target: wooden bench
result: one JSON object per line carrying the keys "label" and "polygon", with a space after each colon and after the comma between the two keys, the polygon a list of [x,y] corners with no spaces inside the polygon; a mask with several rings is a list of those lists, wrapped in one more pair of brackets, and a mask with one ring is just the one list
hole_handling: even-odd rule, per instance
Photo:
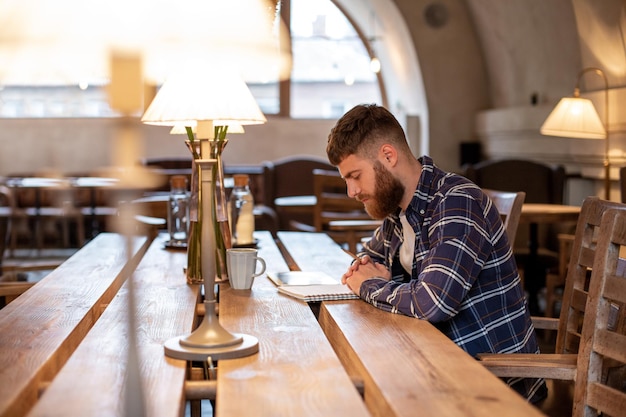
{"label": "wooden bench", "polygon": [[[131,260],[127,259],[125,239],[117,234],[101,234],[30,289],[0,311],[0,378],[2,385],[0,392],[0,416],[21,416],[26,414],[37,401],[40,389],[54,378],[100,316],[106,305],[110,302],[143,255],[149,242],[143,237],[134,239]],[[89,374],[89,368],[84,368],[81,373]]]}
{"label": "wooden bench", "polygon": [[[220,322],[229,331],[253,335],[259,339],[259,353],[248,357],[218,361],[216,416],[364,416],[368,414],[362,399],[322,331],[313,313],[307,304],[278,293],[273,283],[264,275],[256,278],[252,289],[246,291],[230,289],[227,284],[223,284],[220,294]],[[259,238],[260,255],[266,260],[269,271],[290,270],[268,231],[254,234]]]}
{"label": "wooden bench", "polygon": [[124,398],[130,396],[134,406],[140,406],[142,397],[145,416],[183,416],[185,404],[184,386],[187,375],[186,361],[168,358],[164,354],[163,344],[168,339],[191,331],[196,320],[196,306],[199,300],[200,285],[187,285],[184,269],[187,263],[186,251],[164,250],[164,236],[160,236],[152,244],[132,275],[136,307],[136,343],[137,363],[130,361],[131,337],[128,330],[129,285],[127,281],[45,392],[29,416],[91,416],[96,415],[125,416]]}
{"label": "wooden bench", "polygon": [[[323,302],[320,311],[319,322],[327,337],[351,377],[363,379],[364,385],[364,400],[371,414],[377,416],[413,416],[417,413],[421,415],[458,417],[479,415],[502,416],[538,416],[543,415],[466,353],[427,321],[385,312],[359,300]],[[300,269],[322,269],[338,279],[345,271],[352,259],[326,235],[279,232],[279,237]]]}

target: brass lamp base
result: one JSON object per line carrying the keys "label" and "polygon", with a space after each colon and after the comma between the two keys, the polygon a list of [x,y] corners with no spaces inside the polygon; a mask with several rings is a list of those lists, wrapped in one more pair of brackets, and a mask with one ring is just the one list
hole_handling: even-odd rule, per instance
{"label": "brass lamp base", "polygon": [[193,347],[182,345],[181,340],[185,336],[180,336],[168,340],[164,345],[165,355],[172,358],[193,361],[205,361],[209,356],[214,360],[227,359],[231,359],[249,356],[258,352],[258,339],[252,336],[243,334],[235,334],[235,336],[240,336],[242,341],[235,345],[216,347]]}
{"label": "brass lamp base", "polygon": [[238,358],[251,355],[258,352],[258,339],[252,336],[243,334],[233,334],[224,329],[219,323],[215,310],[216,301],[205,301],[205,315],[203,321],[195,331],[188,335],[176,337],[168,340],[164,345],[165,355],[177,359],[181,359],[193,361],[204,361],[210,356],[213,360]]}

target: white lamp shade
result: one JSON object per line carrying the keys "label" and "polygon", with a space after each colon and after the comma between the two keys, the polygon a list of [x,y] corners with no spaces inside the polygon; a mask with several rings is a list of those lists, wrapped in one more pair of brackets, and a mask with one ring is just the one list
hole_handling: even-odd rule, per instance
{"label": "white lamp shade", "polygon": [[165,82],[144,114],[141,120],[147,124],[170,126],[180,125],[193,127],[202,121],[211,121],[214,126],[220,126],[262,124],[267,121],[246,84],[238,74],[211,69],[206,70],[195,68],[180,73],[171,77]]}
{"label": "white lamp shade", "polygon": [[562,98],[543,124],[540,131],[543,135],[590,139],[605,139],[607,135],[606,130],[591,100],[578,97],[568,97]]}
{"label": "white lamp shade", "polygon": [[[245,133],[244,127],[239,124],[230,124],[228,127],[228,134],[241,134]],[[176,125],[170,130],[170,134],[174,135],[178,135],[185,134],[186,136],[186,130],[185,125]],[[196,123],[188,127],[191,127],[193,132],[196,132],[197,124]]]}
{"label": "white lamp shade", "polygon": [[109,59],[112,52],[135,53],[143,60],[144,75],[147,81],[160,85],[173,71],[188,65],[190,60],[231,65],[248,81],[271,78],[285,79],[290,75],[291,57],[288,33],[271,3],[264,0],[178,0],[174,1],[126,0],[88,1],[80,0],[0,0],[0,83],[8,85],[49,85],[109,82]]}

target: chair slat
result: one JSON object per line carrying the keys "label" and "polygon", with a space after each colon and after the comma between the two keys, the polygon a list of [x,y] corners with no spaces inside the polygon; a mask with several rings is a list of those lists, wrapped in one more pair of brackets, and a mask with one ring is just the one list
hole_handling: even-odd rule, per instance
{"label": "chair slat", "polygon": [[[587,402],[593,408],[602,412],[606,415],[613,416],[622,416],[626,407],[626,394],[615,389],[598,383],[593,383],[588,387]],[[596,415],[595,412],[591,415]]]}
{"label": "chair slat", "polygon": [[621,334],[606,330],[597,330],[594,342],[596,352],[604,356],[621,362],[626,364],[626,350],[622,350],[625,345],[626,347],[626,335]]}
{"label": "chair slat", "polygon": [[570,306],[572,308],[579,311],[584,311],[586,307],[587,299],[588,295],[585,291],[578,289],[574,289],[572,295]]}
{"label": "chair slat", "polygon": [[617,276],[613,275],[608,277],[604,288],[604,294],[606,298],[622,303],[626,304],[626,280],[622,277]]}
{"label": "chair slat", "polygon": [[564,343],[564,351],[569,352],[576,352],[579,350],[581,334],[580,333],[574,332],[568,332],[568,333],[565,338]]}
{"label": "chair slat", "polygon": [[588,268],[592,268],[594,260],[595,254],[595,249],[590,248],[586,247],[582,247],[579,259],[579,264],[584,266]]}

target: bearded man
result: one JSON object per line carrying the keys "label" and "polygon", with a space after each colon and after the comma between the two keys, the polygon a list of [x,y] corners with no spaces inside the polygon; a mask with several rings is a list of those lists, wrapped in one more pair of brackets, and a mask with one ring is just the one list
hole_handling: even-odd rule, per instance
{"label": "bearded man", "polygon": [[[365,301],[381,309],[429,321],[471,356],[481,353],[539,353],[538,344],[513,254],[500,215],[490,199],[479,187],[464,177],[437,168],[430,157],[415,158],[409,147],[402,127],[389,111],[377,105],[358,105],[346,113],[331,130],[326,151],[331,164],[335,165],[346,182],[348,195],[362,202],[371,217],[384,220],[342,278],[342,282]],[[545,397],[547,392],[543,379],[508,378],[506,382],[533,403]]]}

